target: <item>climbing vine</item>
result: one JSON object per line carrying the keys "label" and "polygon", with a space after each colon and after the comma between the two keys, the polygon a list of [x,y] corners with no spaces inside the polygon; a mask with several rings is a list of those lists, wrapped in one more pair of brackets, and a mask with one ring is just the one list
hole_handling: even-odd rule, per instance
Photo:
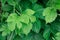
{"label": "climbing vine", "polygon": [[0,40],[60,40],[60,0],[0,0]]}

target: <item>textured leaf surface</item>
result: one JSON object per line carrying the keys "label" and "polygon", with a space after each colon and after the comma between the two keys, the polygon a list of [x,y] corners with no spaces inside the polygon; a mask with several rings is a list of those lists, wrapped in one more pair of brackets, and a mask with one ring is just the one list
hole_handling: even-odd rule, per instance
{"label": "textured leaf surface", "polygon": [[8,11],[12,10],[12,6],[8,5],[4,5],[3,7],[2,5],[2,10],[4,11]]}
{"label": "textured leaf surface", "polygon": [[29,23],[29,16],[25,14],[22,14],[20,17],[20,21],[27,24]]}
{"label": "textured leaf surface", "polygon": [[[60,22],[58,21],[56,21],[51,24],[51,28],[56,31],[60,31]],[[53,30],[53,32],[54,32],[54,31]]]}
{"label": "textured leaf surface", "polygon": [[18,22],[17,24],[17,28],[20,29],[21,29],[22,25],[22,23]]}
{"label": "textured leaf surface", "polygon": [[56,9],[60,9],[60,0],[49,0],[47,4],[48,4],[48,6],[54,7]]}
{"label": "textured leaf surface", "polygon": [[0,40],[60,40],[60,0],[0,0]]}
{"label": "textured leaf surface", "polygon": [[56,11],[53,9],[49,7],[48,7],[44,10],[43,15],[44,17],[45,15],[45,19],[46,23],[50,23],[54,21],[56,19],[57,15]]}
{"label": "textured leaf surface", "polygon": [[60,40],[60,32],[56,33],[55,39],[58,40]]}
{"label": "textured leaf surface", "polygon": [[27,9],[23,12],[29,15],[32,15],[36,12],[30,9]]}
{"label": "textured leaf surface", "polygon": [[48,40],[50,36],[50,28],[48,27],[44,30],[43,37],[47,40]]}
{"label": "textured leaf surface", "polygon": [[7,22],[15,22],[17,17],[17,14],[15,13],[11,13],[7,19]]}
{"label": "textured leaf surface", "polygon": [[32,30],[37,33],[39,33],[39,32],[41,28],[41,23],[38,19],[33,25],[33,26]]}
{"label": "textured leaf surface", "polygon": [[36,4],[34,4],[32,8],[32,9],[36,11],[34,15],[38,18],[43,19],[44,19],[43,13],[44,7],[43,9],[42,5]]}
{"label": "textured leaf surface", "polygon": [[11,5],[15,5],[15,4],[14,0],[9,0],[11,1],[7,0],[7,2]]}
{"label": "textured leaf surface", "polygon": [[27,35],[31,30],[32,28],[32,24],[30,23],[27,25],[23,25],[22,32],[23,30],[23,33]]}
{"label": "textured leaf surface", "polygon": [[15,25],[17,24],[13,23],[8,23],[8,29],[12,31],[16,30],[15,29]]}
{"label": "textured leaf surface", "polygon": [[31,22],[35,22],[36,21],[36,17],[34,16],[30,16],[30,18]]}

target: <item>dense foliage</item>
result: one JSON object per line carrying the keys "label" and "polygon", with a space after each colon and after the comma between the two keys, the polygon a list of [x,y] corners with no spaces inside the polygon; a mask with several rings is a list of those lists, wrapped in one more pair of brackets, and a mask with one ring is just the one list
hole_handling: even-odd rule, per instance
{"label": "dense foliage", "polygon": [[0,40],[60,40],[60,0],[0,0],[1,4],[0,2]]}

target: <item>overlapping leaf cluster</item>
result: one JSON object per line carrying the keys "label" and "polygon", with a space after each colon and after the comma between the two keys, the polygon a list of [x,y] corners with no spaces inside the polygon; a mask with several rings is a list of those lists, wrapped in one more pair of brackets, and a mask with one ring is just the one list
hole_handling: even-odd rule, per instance
{"label": "overlapping leaf cluster", "polygon": [[0,40],[60,40],[60,0],[1,0],[1,8],[0,12],[1,10],[0,17]]}

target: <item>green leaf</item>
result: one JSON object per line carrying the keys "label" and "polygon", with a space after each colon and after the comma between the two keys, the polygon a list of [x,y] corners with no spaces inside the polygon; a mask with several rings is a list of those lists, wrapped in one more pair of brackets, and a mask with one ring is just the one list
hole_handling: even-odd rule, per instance
{"label": "green leaf", "polygon": [[0,26],[0,32],[1,32],[5,30],[7,25],[5,24],[4,24]]}
{"label": "green leaf", "polygon": [[0,32],[4,31],[4,28],[2,26],[0,29]]}
{"label": "green leaf", "polygon": [[17,5],[21,0],[14,0]]}
{"label": "green leaf", "polygon": [[19,36],[15,36],[13,40],[21,40],[23,39]]}
{"label": "green leaf", "polygon": [[28,0],[29,1],[25,0],[22,0],[24,1],[20,1],[20,5],[21,5],[23,11],[29,8],[31,8],[31,6],[32,6],[30,1]]}
{"label": "green leaf", "polygon": [[20,29],[21,29],[22,25],[22,23],[18,22],[17,24],[17,28]]}
{"label": "green leaf", "polygon": [[38,11],[43,8],[42,5],[40,5],[36,3],[32,5],[32,9],[36,11]]}
{"label": "green leaf", "polygon": [[25,14],[22,14],[20,17],[20,21],[26,24],[30,23],[29,22],[29,16]]}
{"label": "green leaf", "polygon": [[34,16],[30,16],[30,18],[31,22],[35,22],[36,21],[36,17]]}
{"label": "green leaf", "polygon": [[39,32],[41,28],[41,24],[40,20],[37,20],[33,25],[32,31],[37,32],[35,33],[39,33]]}
{"label": "green leaf", "polygon": [[8,12],[4,12],[1,14],[2,18],[7,18],[9,13]]}
{"label": "green leaf", "polygon": [[29,22],[29,18],[31,21],[32,22],[36,21],[36,18],[33,16],[32,16],[34,13],[34,11],[30,9],[26,9],[20,17],[20,21],[26,24],[30,23]]}
{"label": "green leaf", "polygon": [[[20,17],[19,19],[20,15],[19,17],[16,13],[14,13],[10,14],[10,15],[7,19],[8,24],[9,28],[8,26],[9,30],[13,31],[14,29],[15,31],[15,27],[17,23],[17,27],[19,30],[22,26],[22,24],[20,22]],[[11,25],[11,26],[10,27],[10,25]]]}
{"label": "green leaf", "polygon": [[55,39],[58,40],[60,40],[60,32],[56,33]]}
{"label": "green leaf", "polygon": [[43,5],[35,4],[32,6],[32,9],[36,11],[34,15],[38,18],[43,19],[44,19],[43,12],[44,8],[41,6]]}
{"label": "green leaf", "polygon": [[49,0],[47,4],[47,5],[55,8],[56,9],[60,9],[60,0]]}
{"label": "green leaf", "polygon": [[7,24],[3,24],[0,30],[2,34],[1,34],[3,37],[8,35],[9,33],[10,35],[10,30],[7,28]]}
{"label": "green leaf", "polygon": [[55,2],[55,7],[56,9],[60,9],[60,1],[59,3],[60,0],[54,0]]}
{"label": "green leaf", "polygon": [[41,34],[38,33],[38,34],[32,32],[28,34],[28,35],[23,37],[22,40],[44,40],[44,39]]}
{"label": "green leaf", "polygon": [[56,11],[52,8],[48,7],[44,10],[43,15],[44,17],[45,15],[45,19],[46,23],[50,23],[54,21],[56,19],[57,15]]}
{"label": "green leaf", "polygon": [[30,2],[35,3],[39,0],[29,0]]}
{"label": "green leaf", "polygon": [[55,34],[57,35],[55,36],[60,36],[60,32],[59,32]]}
{"label": "green leaf", "polygon": [[14,0],[7,0],[8,4],[14,6],[15,4]]}
{"label": "green leaf", "polygon": [[51,29],[53,30],[55,30],[51,32],[56,33],[55,31],[60,31],[60,22],[58,21],[54,21],[56,22],[51,23]]}
{"label": "green leaf", "polygon": [[1,0],[2,5],[3,7],[6,2],[6,0]]}
{"label": "green leaf", "polygon": [[17,14],[16,13],[12,13],[8,16],[7,21],[8,22],[15,22],[17,17]]}
{"label": "green leaf", "polygon": [[50,29],[48,25],[47,28],[45,28],[43,35],[43,37],[47,40],[49,39],[50,35]]}
{"label": "green leaf", "polygon": [[23,25],[22,30],[22,31],[25,35],[29,35],[27,34],[31,31],[32,27],[32,23],[27,24],[29,25]]}
{"label": "green leaf", "polygon": [[5,29],[2,33],[2,36],[8,36],[6,35],[10,34],[10,30],[6,28]]}
{"label": "green leaf", "polygon": [[60,9],[60,3],[58,4],[56,4],[55,8],[58,9]]}
{"label": "green leaf", "polygon": [[2,36],[6,36],[8,34],[5,32],[6,31],[2,32]]}
{"label": "green leaf", "polygon": [[32,15],[36,12],[30,9],[26,9],[23,13],[24,13],[28,15]]}
{"label": "green leaf", "polygon": [[8,28],[10,31],[14,31],[15,29],[16,24],[12,22],[9,22],[8,24]]}
{"label": "green leaf", "polygon": [[[16,13],[11,13],[10,16],[8,16],[7,21],[8,22],[8,25],[9,27],[8,26],[9,30],[10,30],[12,31],[15,30],[15,26],[17,25],[17,27],[19,30],[22,27],[22,23],[21,22],[27,23],[30,20],[26,17],[26,15],[18,16]],[[26,20],[24,18],[27,18]],[[20,22],[20,21],[22,21]],[[27,19],[28,19],[28,20]],[[10,26],[11,25],[11,26]]]}
{"label": "green leaf", "polygon": [[11,13],[9,17],[8,15],[7,21],[8,25],[8,29],[12,31],[16,30],[15,29],[16,24],[18,21],[17,20],[18,18],[16,17],[18,17],[16,13]]}
{"label": "green leaf", "polygon": [[8,11],[12,10],[12,6],[5,4],[7,5],[2,6],[2,10],[4,11]]}
{"label": "green leaf", "polygon": [[48,7],[46,8],[45,8],[43,12],[43,16],[46,16],[49,12],[50,14],[50,9],[52,8]]}
{"label": "green leaf", "polygon": [[0,33],[0,40],[5,40],[6,38],[7,37],[3,37]]}

